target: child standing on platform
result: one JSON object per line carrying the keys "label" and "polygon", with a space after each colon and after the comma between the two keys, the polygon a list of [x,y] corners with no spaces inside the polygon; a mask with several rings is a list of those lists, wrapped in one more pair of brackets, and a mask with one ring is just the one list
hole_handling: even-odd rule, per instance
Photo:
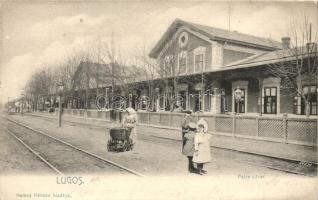
{"label": "child standing on platform", "polygon": [[195,168],[192,159],[193,161],[194,147],[194,139],[196,132],[195,134],[196,129],[196,125],[194,122],[190,122],[188,125],[188,131],[189,132],[185,133],[184,138],[185,143],[183,147],[182,154],[186,156],[187,156],[188,160],[188,170],[190,173],[194,173],[197,172],[197,169]]}
{"label": "child standing on platform", "polygon": [[205,163],[209,163],[211,160],[210,144],[210,140],[211,136],[207,133],[208,129],[208,127],[207,123],[204,119],[200,119],[197,123],[197,132],[194,139],[194,149],[193,162],[197,163],[197,166],[198,172],[200,175],[205,174],[208,172],[202,169]]}

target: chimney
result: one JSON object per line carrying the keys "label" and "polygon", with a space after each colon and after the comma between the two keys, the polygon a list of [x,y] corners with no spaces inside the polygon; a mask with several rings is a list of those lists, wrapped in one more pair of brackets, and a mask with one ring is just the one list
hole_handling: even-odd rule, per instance
{"label": "chimney", "polygon": [[283,49],[287,49],[290,48],[290,37],[284,37],[280,40],[282,40],[282,47]]}

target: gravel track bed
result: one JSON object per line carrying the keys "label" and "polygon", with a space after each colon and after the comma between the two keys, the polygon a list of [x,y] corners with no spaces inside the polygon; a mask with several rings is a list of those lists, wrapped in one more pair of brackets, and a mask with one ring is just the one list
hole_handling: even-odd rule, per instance
{"label": "gravel track bed", "polygon": [[7,124],[9,130],[11,130],[14,134],[28,145],[37,152],[48,161],[55,167],[63,173],[68,174],[76,174],[97,173],[117,175],[128,175],[129,173],[119,168],[89,155],[57,141],[53,139],[43,135],[19,126],[9,121]]}

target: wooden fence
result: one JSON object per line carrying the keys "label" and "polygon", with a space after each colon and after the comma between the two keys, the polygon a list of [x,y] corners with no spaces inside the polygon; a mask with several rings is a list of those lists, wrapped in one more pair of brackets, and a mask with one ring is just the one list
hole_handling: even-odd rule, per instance
{"label": "wooden fence", "polygon": [[[235,115],[222,115],[200,114],[196,114],[192,116],[196,120],[203,118],[207,121],[209,134],[224,135],[234,137],[238,137],[262,140],[311,146],[317,146],[317,119],[293,118],[288,117],[285,115],[281,117],[253,116]],[[172,129],[180,129],[184,117],[184,113],[158,112],[138,112],[138,122],[140,125],[149,126]]]}
{"label": "wooden fence", "polygon": [[111,121],[111,111],[99,110],[91,110],[73,109],[63,109],[63,114],[69,115],[77,117],[87,118],[98,119],[102,120]]}
{"label": "wooden fence", "polygon": [[[309,146],[317,146],[317,119],[312,119],[289,117],[285,115],[281,117],[253,116],[235,115],[226,115],[194,114],[192,117],[196,120],[203,118],[207,121],[209,133],[217,135],[224,135],[234,137],[248,138],[252,139],[263,140],[278,142],[304,145]],[[180,129],[185,114],[181,113],[165,112],[150,112],[140,111],[137,113],[138,117],[138,125],[148,126],[171,129]],[[110,111],[94,110],[64,109],[64,114],[79,117],[97,119],[109,121],[120,121],[120,114],[116,115]]]}

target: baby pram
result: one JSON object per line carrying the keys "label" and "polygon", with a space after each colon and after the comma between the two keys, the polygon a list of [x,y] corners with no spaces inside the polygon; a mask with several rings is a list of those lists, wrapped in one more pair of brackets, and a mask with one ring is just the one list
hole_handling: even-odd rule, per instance
{"label": "baby pram", "polygon": [[111,128],[109,132],[111,138],[112,139],[108,140],[107,146],[107,150],[109,151],[113,151],[120,152],[129,151],[133,149],[133,142],[130,138],[131,130],[131,128]]}

